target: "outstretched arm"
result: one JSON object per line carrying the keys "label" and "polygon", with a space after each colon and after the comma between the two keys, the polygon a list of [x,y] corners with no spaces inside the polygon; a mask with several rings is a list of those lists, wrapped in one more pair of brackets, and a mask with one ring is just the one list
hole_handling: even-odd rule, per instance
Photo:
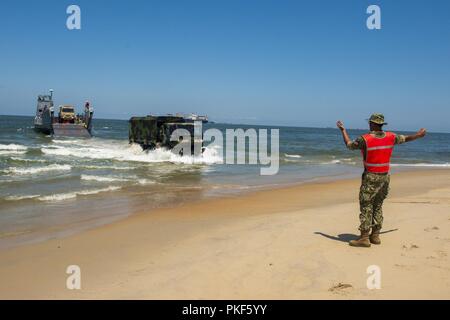
{"label": "outstretched arm", "polygon": [[339,120],[336,124],[339,129],[340,129],[345,145],[348,146],[348,145],[351,141],[351,140],[344,126],[343,122]]}
{"label": "outstretched arm", "polygon": [[426,135],[426,129],[422,128],[413,135],[409,135],[405,136],[405,142],[408,142],[413,141],[417,139],[422,138]]}

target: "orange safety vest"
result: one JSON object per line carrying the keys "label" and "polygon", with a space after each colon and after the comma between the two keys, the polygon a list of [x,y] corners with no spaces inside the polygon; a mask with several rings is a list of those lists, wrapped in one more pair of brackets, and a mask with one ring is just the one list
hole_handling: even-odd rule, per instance
{"label": "orange safety vest", "polygon": [[365,141],[366,145],[364,164],[365,170],[372,173],[388,173],[390,168],[390,161],[393,150],[395,143],[395,134],[391,132],[385,132],[385,136],[382,138],[378,138],[373,135],[369,133],[362,136]]}

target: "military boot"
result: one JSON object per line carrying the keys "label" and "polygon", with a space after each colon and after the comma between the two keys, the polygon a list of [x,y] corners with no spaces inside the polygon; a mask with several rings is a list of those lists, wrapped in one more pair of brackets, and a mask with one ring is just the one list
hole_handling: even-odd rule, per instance
{"label": "military boot", "polygon": [[370,247],[371,245],[370,241],[369,240],[370,229],[368,230],[364,230],[366,231],[361,230],[361,234],[359,238],[356,240],[351,240],[349,243],[350,246],[359,247]]}
{"label": "military boot", "polygon": [[376,226],[378,227],[372,227],[372,232],[369,238],[370,242],[370,243],[378,245],[381,244],[381,241],[379,236],[380,234],[381,227]]}

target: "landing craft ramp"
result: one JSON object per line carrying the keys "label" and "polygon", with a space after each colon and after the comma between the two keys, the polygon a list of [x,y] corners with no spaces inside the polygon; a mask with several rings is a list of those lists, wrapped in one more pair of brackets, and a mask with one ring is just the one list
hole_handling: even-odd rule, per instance
{"label": "landing craft ramp", "polygon": [[91,135],[84,125],[82,124],[54,123],[53,126],[53,136],[57,137],[58,136],[80,137],[90,137]]}

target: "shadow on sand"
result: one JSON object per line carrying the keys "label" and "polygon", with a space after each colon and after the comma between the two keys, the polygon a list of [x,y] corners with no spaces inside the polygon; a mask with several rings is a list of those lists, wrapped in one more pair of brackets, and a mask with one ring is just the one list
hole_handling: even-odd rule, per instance
{"label": "shadow on sand", "polygon": [[[343,242],[349,242],[349,241],[358,239],[359,237],[358,235],[345,233],[344,234],[340,234],[336,236],[329,235],[321,232],[314,232],[314,233],[322,236],[331,240],[333,240]],[[388,230],[380,232],[380,234],[384,234],[396,231],[399,229],[390,229],[392,230]]]}

